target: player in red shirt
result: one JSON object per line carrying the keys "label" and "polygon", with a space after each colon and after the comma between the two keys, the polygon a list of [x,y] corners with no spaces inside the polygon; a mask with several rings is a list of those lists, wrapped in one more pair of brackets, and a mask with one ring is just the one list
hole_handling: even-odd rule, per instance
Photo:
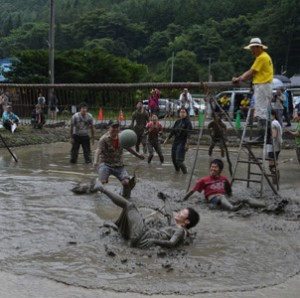
{"label": "player in red shirt", "polygon": [[187,193],[183,199],[184,201],[188,199],[195,191],[200,192],[204,191],[204,194],[207,200],[210,207],[219,207],[222,209],[234,211],[239,210],[244,204],[233,205],[227,200],[226,195],[229,196],[232,194],[232,191],[230,183],[226,177],[221,175],[224,166],[223,162],[219,159],[214,159],[210,164],[210,175],[204,177],[199,180],[193,188]]}

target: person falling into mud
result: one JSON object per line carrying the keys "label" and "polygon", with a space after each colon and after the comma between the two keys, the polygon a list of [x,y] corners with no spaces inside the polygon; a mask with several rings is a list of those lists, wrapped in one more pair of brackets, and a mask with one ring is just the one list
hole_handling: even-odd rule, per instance
{"label": "person falling into mud", "polygon": [[[95,169],[99,164],[98,170],[99,178],[102,184],[108,183],[109,176],[112,175],[116,177],[123,185],[123,191],[122,195],[126,198],[130,198],[131,191],[135,184],[135,177],[130,178],[124,166],[122,157],[123,153],[123,147],[120,145],[119,140],[120,124],[117,122],[111,122],[109,126],[109,131],[100,138],[95,154],[93,166]],[[146,157],[136,152],[130,148],[124,148],[129,152],[142,160]],[[93,190],[92,184],[90,192]],[[82,191],[83,192],[87,191],[84,188]]]}
{"label": "person falling into mud", "polygon": [[[135,205],[121,196],[111,192],[106,189],[98,181],[98,185],[96,182],[95,188],[109,197],[114,204],[122,208],[122,211],[116,223],[120,233],[125,240],[129,240],[131,247],[146,248],[157,245],[162,247],[171,248],[183,244],[189,236],[188,230],[196,225],[199,221],[200,216],[192,207],[185,208],[174,214],[166,214],[170,224],[160,229],[151,227],[143,217]],[[165,200],[166,198],[164,194],[159,193],[159,198]]]}

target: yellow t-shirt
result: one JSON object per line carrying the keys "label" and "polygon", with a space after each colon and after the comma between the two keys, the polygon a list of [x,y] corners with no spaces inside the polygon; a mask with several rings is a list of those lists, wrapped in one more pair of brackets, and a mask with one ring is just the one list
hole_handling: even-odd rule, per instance
{"label": "yellow t-shirt", "polygon": [[253,84],[258,84],[271,83],[273,79],[273,65],[271,57],[265,52],[262,52],[255,60],[252,66],[251,67],[252,70],[256,71],[253,78]]}
{"label": "yellow t-shirt", "polygon": [[243,99],[242,100],[240,104],[242,106],[248,106],[250,103],[249,99],[245,98]]}
{"label": "yellow t-shirt", "polygon": [[230,101],[230,97],[222,97],[220,101],[222,104],[228,104]]}

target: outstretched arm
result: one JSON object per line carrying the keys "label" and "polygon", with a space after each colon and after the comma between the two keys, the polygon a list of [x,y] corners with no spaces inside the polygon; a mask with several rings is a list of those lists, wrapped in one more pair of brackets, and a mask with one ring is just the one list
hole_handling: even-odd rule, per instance
{"label": "outstretched arm", "polygon": [[137,157],[141,159],[142,161],[145,157],[143,155],[138,153],[131,148],[130,147],[126,147],[125,149],[132,154]]}
{"label": "outstretched arm", "polygon": [[193,190],[191,190],[184,196],[183,201],[185,201],[196,191],[192,189]]}
{"label": "outstretched arm", "polygon": [[143,248],[147,248],[151,246],[156,245],[167,248],[171,248],[174,247],[183,241],[185,233],[184,229],[182,228],[178,228],[172,236],[170,240],[149,239],[146,239],[142,241],[140,245],[142,249]]}
{"label": "outstretched arm", "polygon": [[253,76],[255,73],[256,72],[252,69],[250,69],[248,70],[238,77],[236,77],[232,78],[232,82],[235,83],[239,83],[240,81],[244,81],[252,77],[253,77]]}

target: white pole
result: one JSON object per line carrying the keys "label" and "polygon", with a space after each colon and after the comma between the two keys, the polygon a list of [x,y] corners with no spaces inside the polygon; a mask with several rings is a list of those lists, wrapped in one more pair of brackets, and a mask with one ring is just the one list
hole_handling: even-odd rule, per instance
{"label": "white pole", "polygon": [[212,81],[211,76],[211,57],[209,57],[208,60],[209,63],[208,68],[208,82],[211,82]]}
{"label": "white pole", "polygon": [[49,34],[49,76],[50,84],[54,84],[54,59],[55,39],[55,0],[50,0],[50,15]]}
{"label": "white pole", "polygon": [[171,70],[171,84],[173,82],[173,78],[174,64],[174,52],[173,50],[172,55]]}

